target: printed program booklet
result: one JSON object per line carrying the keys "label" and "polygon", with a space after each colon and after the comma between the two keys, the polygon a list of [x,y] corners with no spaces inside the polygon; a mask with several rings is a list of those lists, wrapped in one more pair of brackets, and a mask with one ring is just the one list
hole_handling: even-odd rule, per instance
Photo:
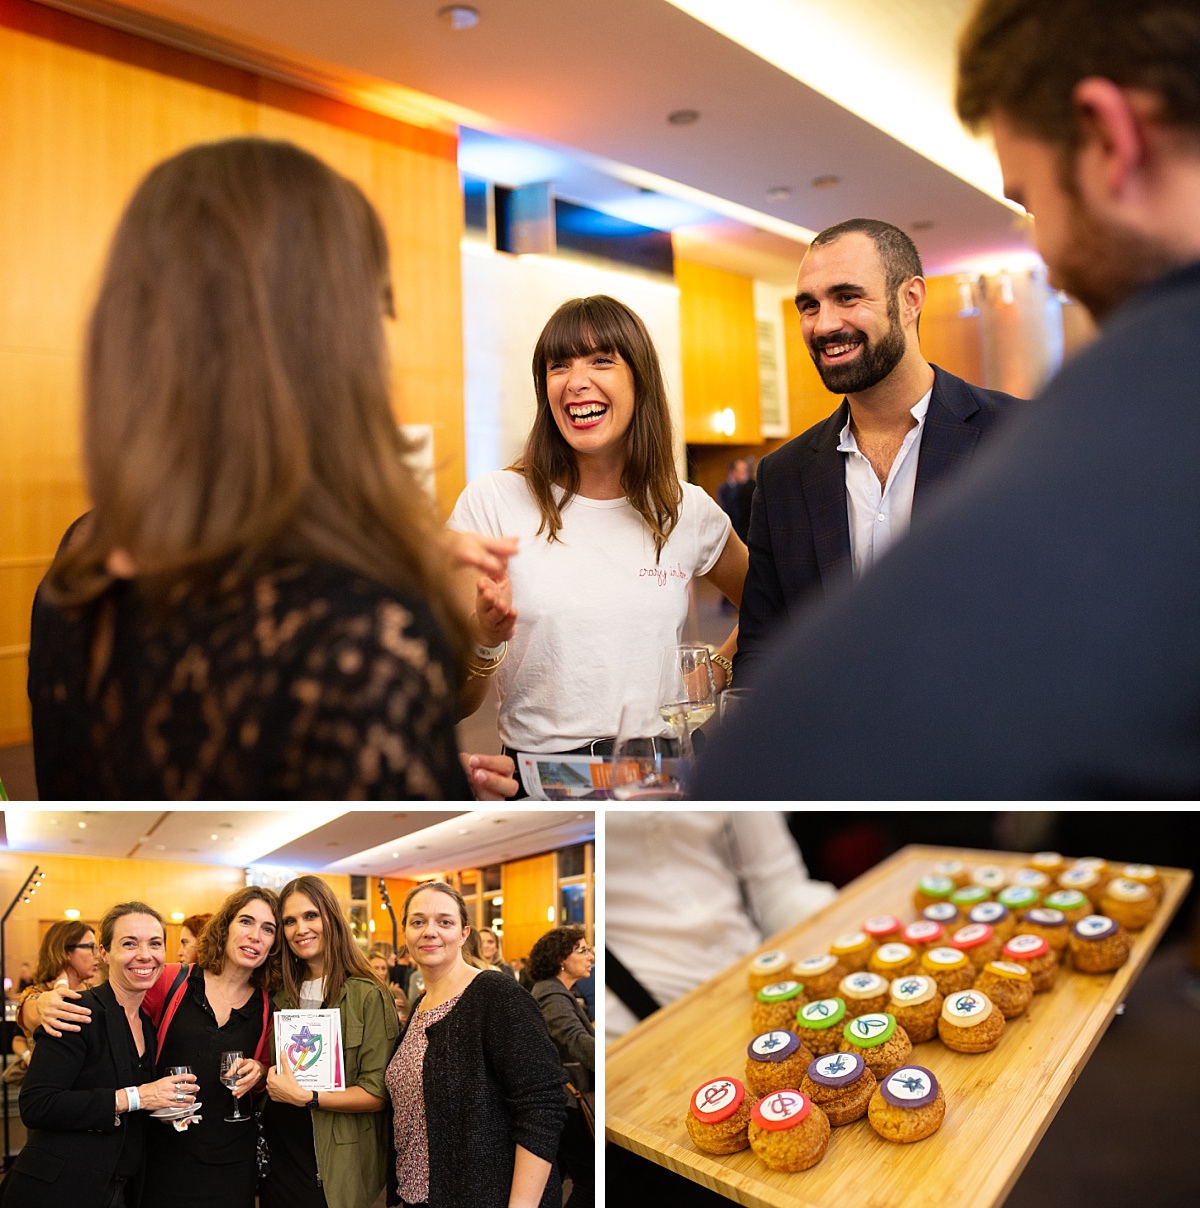
{"label": "printed program booklet", "polygon": [[340,1011],[335,1010],[280,1010],[273,1016],[278,1070],[282,1071],[285,1065],[293,1072],[299,1084],[309,1090],[322,1091],[344,1090],[346,1086]]}

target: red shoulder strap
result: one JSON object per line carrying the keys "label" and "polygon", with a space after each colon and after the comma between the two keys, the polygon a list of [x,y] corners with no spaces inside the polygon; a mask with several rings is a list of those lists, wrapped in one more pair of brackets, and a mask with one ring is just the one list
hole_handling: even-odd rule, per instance
{"label": "red shoulder strap", "polygon": [[156,1062],[160,1056],[170,1023],[182,1000],[187,987],[191,966],[187,965],[180,965],[159,1013],[153,1016],[157,1031]]}

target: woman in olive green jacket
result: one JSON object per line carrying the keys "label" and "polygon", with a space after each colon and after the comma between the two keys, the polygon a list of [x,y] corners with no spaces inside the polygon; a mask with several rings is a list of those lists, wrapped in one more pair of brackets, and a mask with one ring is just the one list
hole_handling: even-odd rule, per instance
{"label": "woman in olive green jacket", "polygon": [[346,1081],[346,1090],[314,1092],[301,1087],[290,1069],[269,1071],[267,1088],[270,1099],[262,1118],[270,1159],[269,1173],[260,1186],[260,1208],[370,1208],[385,1185],[390,1142],[384,1109],[389,1096],[383,1078],[397,1044],[400,1023],[390,997],[358,949],[346,919],[329,887],[317,877],[303,875],[286,885],[281,895],[284,939],[282,987],[274,999],[279,1009],[336,1009],[340,1010]]}

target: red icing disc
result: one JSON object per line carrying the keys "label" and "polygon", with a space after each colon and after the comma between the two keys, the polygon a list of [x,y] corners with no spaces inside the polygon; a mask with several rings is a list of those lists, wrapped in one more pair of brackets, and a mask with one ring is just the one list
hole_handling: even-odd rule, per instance
{"label": "red icing disc", "polygon": [[692,1096],[690,1109],[693,1116],[699,1121],[712,1124],[721,1122],[734,1114],[744,1100],[745,1088],[741,1082],[734,1078],[718,1078],[705,1083]]}
{"label": "red icing disc", "polygon": [[769,1131],[780,1131],[794,1127],[807,1118],[811,1110],[811,1101],[798,1090],[784,1089],[773,1092],[755,1104],[751,1110],[751,1117],[758,1126]]}

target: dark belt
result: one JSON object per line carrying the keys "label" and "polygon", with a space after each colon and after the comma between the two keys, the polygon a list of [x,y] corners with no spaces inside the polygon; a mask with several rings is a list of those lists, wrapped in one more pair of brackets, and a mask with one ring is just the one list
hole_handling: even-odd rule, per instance
{"label": "dark belt", "polygon": [[[612,757],[616,739],[609,737],[594,740],[579,747],[565,751],[537,753],[541,757],[559,757],[576,755],[602,757]],[[518,752],[504,745],[501,752],[516,760]],[[655,752],[658,756],[664,754],[660,746],[660,738],[653,738]]]}

